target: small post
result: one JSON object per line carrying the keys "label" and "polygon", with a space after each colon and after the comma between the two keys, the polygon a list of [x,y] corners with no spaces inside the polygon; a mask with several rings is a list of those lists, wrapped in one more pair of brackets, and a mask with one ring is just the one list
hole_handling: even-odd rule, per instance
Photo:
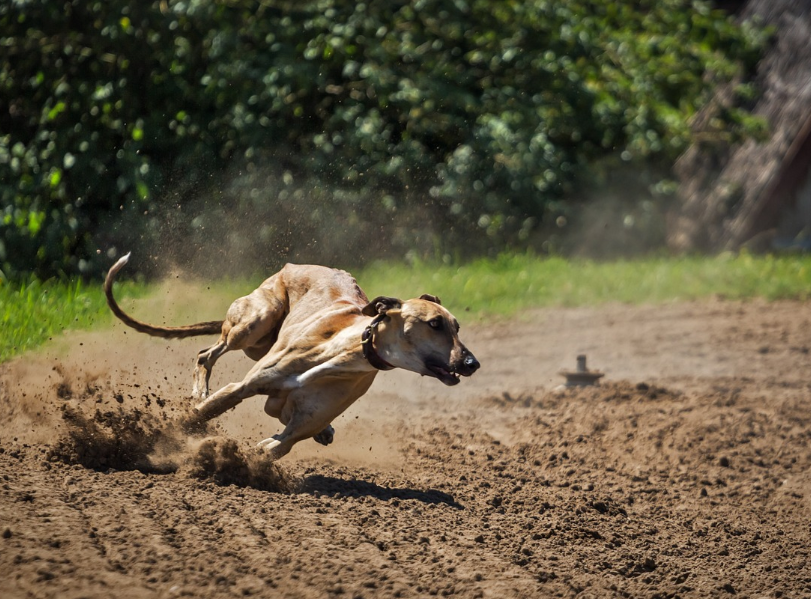
{"label": "small post", "polygon": [[561,371],[559,374],[565,377],[566,380],[565,387],[578,387],[596,385],[599,379],[603,377],[604,373],[597,371],[590,371],[587,367],[587,358],[585,354],[581,354],[577,356],[577,366],[575,371]]}

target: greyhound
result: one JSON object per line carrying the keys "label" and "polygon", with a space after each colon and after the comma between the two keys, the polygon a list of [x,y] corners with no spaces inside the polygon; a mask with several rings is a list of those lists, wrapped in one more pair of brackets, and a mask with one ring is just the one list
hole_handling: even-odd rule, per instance
{"label": "greyhound", "polygon": [[[277,459],[287,454],[295,443],[310,438],[326,446],[333,441],[334,430],[330,423],[368,390],[379,371],[400,368],[438,379],[446,385],[455,385],[478,370],[481,364],[459,339],[459,323],[436,296],[426,294],[405,301],[384,295],[369,301],[353,277],[344,271],[321,266],[287,264],[250,294],[233,301],[223,321],[211,321],[176,327],[148,325],[124,313],[111,293],[115,276],[129,261],[129,253],[117,261],[108,273],[103,287],[111,310],[122,322],[140,332],[163,338],[179,338],[220,333],[218,341],[198,354],[194,371],[193,398],[197,401],[190,420],[201,423],[213,419],[254,395],[268,395],[263,410],[286,426],[281,433],[258,443]],[[208,384],[213,366],[224,353],[240,349],[256,363],[240,382],[230,383],[209,396]]]}

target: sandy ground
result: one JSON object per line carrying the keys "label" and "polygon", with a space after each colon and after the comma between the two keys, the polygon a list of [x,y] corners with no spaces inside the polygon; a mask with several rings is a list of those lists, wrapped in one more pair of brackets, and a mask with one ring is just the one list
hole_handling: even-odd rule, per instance
{"label": "sandy ground", "polygon": [[[188,438],[172,427],[170,420],[188,407],[193,356],[210,340],[158,341],[124,329],[64,336],[37,353],[0,366],[0,595],[5,598],[294,597],[811,597],[811,304],[713,301],[658,306],[537,310],[503,322],[463,322],[462,338],[482,362],[482,371],[453,388],[404,372],[380,373],[371,391],[335,422],[335,444],[325,448],[307,440],[276,465],[257,457],[251,446],[281,428],[262,412],[262,398],[247,401],[220,419],[209,440]],[[600,387],[558,391],[560,369],[573,367],[578,353],[587,353],[590,366],[607,373]],[[214,387],[241,377],[252,362],[233,353],[222,359],[214,373]],[[168,307],[139,304],[141,315],[164,313]]]}

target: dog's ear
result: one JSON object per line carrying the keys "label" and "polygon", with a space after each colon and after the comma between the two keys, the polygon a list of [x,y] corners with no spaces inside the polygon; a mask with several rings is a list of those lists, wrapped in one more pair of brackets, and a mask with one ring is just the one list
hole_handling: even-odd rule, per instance
{"label": "dog's ear", "polygon": [[379,314],[384,314],[389,310],[401,308],[402,302],[400,299],[383,296],[379,296],[374,299],[362,309],[362,313],[367,316],[376,316]]}
{"label": "dog's ear", "polygon": [[432,302],[441,305],[441,301],[439,297],[437,296],[432,295],[428,294],[424,294],[419,297],[419,299],[420,299]]}

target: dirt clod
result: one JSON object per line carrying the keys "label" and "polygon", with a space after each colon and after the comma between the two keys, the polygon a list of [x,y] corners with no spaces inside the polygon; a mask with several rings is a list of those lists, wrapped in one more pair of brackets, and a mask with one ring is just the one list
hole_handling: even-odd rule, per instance
{"label": "dirt clod", "polygon": [[191,476],[202,479],[208,478],[221,485],[249,486],[261,490],[288,493],[296,489],[296,483],[292,477],[285,473],[284,469],[272,461],[263,450],[243,448],[236,440],[218,437],[211,437],[203,440],[192,454],[189,462],[188,471]]}

